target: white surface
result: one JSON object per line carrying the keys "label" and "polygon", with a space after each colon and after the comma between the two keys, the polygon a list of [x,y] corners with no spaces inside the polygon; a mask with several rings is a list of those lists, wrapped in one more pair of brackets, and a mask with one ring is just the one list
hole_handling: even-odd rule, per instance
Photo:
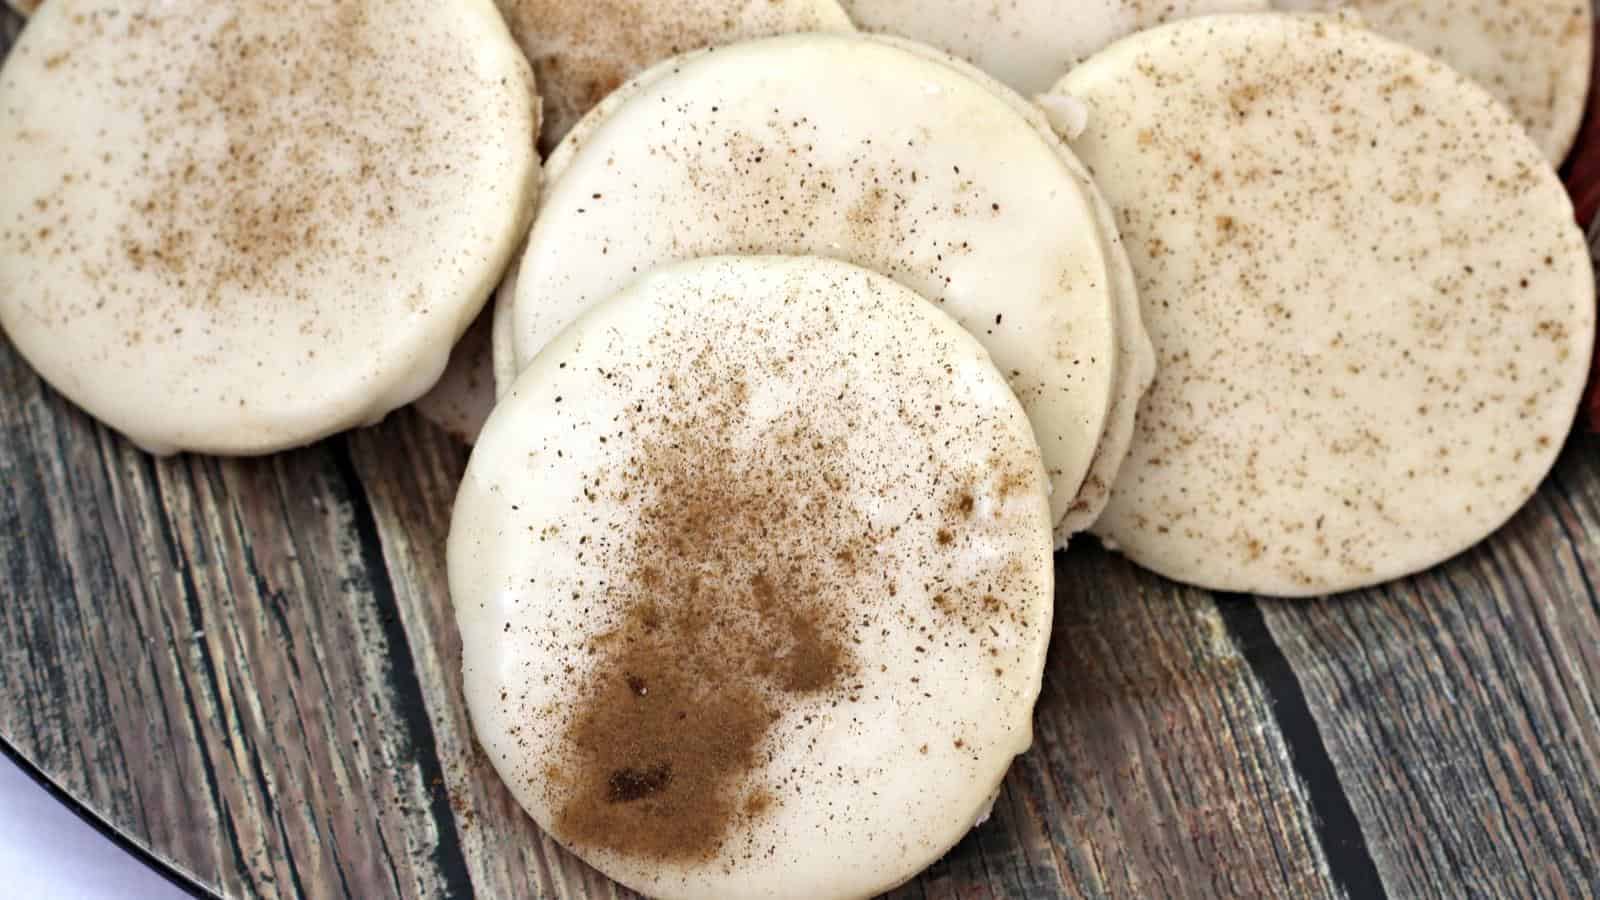
{"label": "white surface", "polygon": [[0,895],[51,900],[181,900],[187,895],[83,821],[73,811],[49,794],[6,757],[0,755],[0,873],[4,880]]}

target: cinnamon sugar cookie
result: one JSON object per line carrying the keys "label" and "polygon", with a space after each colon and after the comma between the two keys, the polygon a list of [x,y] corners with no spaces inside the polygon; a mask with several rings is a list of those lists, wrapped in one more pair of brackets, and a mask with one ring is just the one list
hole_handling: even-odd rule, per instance
{"label": "cinnamon sugar cookie", "polygon": [[81,0],[51,0],[30,20],[0,73],[0,162],[14,186],[0,196],[0,322],[18,348],[49,382],[89,412],[154,452],[260,453],[298,445],[377,418],[417,397],[439,377],[451,344],[482,306],[528,222],[537,174],[529,70],[489,0],[444,4],[393,0],[323,5],[264,0],[235,3],[147,2],[110,7]]}
{"label": "cinnamon sugar cookie", "polygon": [[1087,128],[1073,144],[1115,210],[1133,265],[1161,373],[1141,408],[1133,448],[1096,530],[1140,564],[1175,579],[1215,589],[1301,597],[1361,587],[1419,571],[1465,549],[1503,524],[1537,488],[1567,436],[1585,380],[1594,339],[1594,283],[1590,259],[1567,196],[1540,152],[1502,105],[1469,79],[1411,48],[1351,26],[1279,14],[1192,19],[1126,38],[1073,70],[1056,89],[1088,106]]}
{"label": "cinnamon sugar cookie", "polygon": [[609,876],[649,896],[665,898],[864,898],[890,889],[939,858],[986,813],[1013,758],[1028,747],[1052,615],[1051,524],[1043,466],[1025,414],[980,344],[932,304],[891,280],[839,262],[815,258],[705,258],[656,270],[586,313],[541,350],[492,414],[476,446],[457,501],[449,544],[450,590],[462,636],[466,696],[478,741],[519,802],[549,833]]}

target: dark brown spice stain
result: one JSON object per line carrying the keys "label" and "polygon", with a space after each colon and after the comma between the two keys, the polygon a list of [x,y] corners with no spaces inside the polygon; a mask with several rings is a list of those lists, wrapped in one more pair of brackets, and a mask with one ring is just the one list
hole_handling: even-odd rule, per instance
{"label": "dark brown spice stain", "polygon": [[750,795],[746,800],[744,806],[744,812],[746,816],[753,818],[761,816],[773,805],[774,799],[772,794],[765,790],[758,790]]}
{"label": "dark brown spice stain", "polygon": [[625,768],[614,771],[608,779],[608,800],[612,803],[629,803],[644,799],[661,791],[670,784],[672,777],[672,768],[668,765],[660,765],[644,770]]}
{"label": "dark brown spice stain", "polygon": [[842,442],[823,437],[801,420],[783,425],[752,452],[733,450],[731,437],[747,419],[747,393],[708,356],[664,393],[665,409],[641,403],[633,427],[650,434],[620,486],[638,498],[638,531],[613,559],[623,603],[621,625],[591,644],[600,656],[564,737],[572,755],[560,764],[570,792],[557,806],[556,831],[566,842],[665,861],[704,861],[716,855],[737,823],[768,808],[769,789],[749,782],[766,757],[764,745],[790,699],[845,690],[856,664],[840,598],[852,589],[857,560],[872,543],[870,531],[843,489],[851,464]]}

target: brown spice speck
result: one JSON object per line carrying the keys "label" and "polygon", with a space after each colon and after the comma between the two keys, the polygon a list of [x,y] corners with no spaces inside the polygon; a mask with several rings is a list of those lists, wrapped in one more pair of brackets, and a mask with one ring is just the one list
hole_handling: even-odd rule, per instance
{"label": "brown spice speck", "polygon": [[963,492],[957,498],[955,504],[956,511],[963,516],[970,516],[973,512],[975,508],[975,500],[971,493]]}
{"label": "brown spice speck", "polygon": [[828,29],[836,23],[818,5],[774,2],[746,4],[736,16],[733,8],[714,4],[642,4],[635,0],[592,0],[583,4],[553,0],[497,0],[512,35],[532,63],[545,107],[546,124],[540,135],[540,149],[548,154],[581,116],[636,73],[657,62],[686,51],[768,35]]}
{"label": "brown spice speck", "polygon": [[[706,860],[715,855],[742,816],[758,815],[771,802],[765,786],[750,783],[775,722],[793,699],[845,691],[856,663],[850,652],[850,626],[831,599],[851,590],[858,558],[870,542],[870,530],[838,485],[851,463],[842,445],[813,432],[802,420],[764,438],[755,452],[735,452],[731,436],[747,421],[746,396],[705,359],[690,380],[665,396],[666,414],[640,412],[635,427],[651,433],[636,470],[621,476],[637,499],[637,532],[612,561],[624,600],[620,626],[593,644],[598,656],[565,735],[567,756],[554,830],[568,842],[664,861]],[[808,503],[795,497],[797,484],[824,485]]]}
{"label": "brown spice speck", "polygon": [[769,791],[762,789],[754,792],[746,799],[743,810],[746,816],[752,818],[758,817],[766,812],[773,805],[773,796]]}
{"label": "brown spice speck", "polygon": [[[200,303],[215,303],[226,286],[244,286],[256,293],[301,301],[306,267],[337,259],[345,266],[368,264],[350,238],[350,229],[380,228],[396,218],[396,198],[416,191],[416,182],[450,166],[430,159],[441,138],[439,122],[420,111],[411,98],[364,86],[394,66],[388,48],[391,38],[363,3],[291,4],[278,0],[252,0],[223,15],[207,4],[123,16],[129,39],[170,43],[175,61],[193,55],[188,44],[203,36],[207,49],[172,95],[151,90],[152,99],[130,111],[142,118],[151,139],[170,152],[147,158],[138,171],[141,192],[131,196],[114,247],[128,266],[166,276],[179,295]],[[446,63],[441,56],[438,71],[407,73],[421,82],[444,81]],[[383,122],[388,138],[371,134],[372,121]],[[277,23],[295,19],[292,29]]]}

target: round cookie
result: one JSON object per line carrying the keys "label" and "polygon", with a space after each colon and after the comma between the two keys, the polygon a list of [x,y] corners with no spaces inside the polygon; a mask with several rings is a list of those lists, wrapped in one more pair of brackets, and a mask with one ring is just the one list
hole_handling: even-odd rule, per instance
{"label": "round cookie", "polygon": [[658,269],[586,313],[542,351],[493,412],[474,450],[455,509],[448,550],[451,594],[462,636],[466,697],[479,741],[517,799],[542,827],[609,876],[647,895],[665,898],[866,898],[901,883],[941,856],[985,814],[1013,757],[1028,748],[1052,614],[1051,527],[1043,466],[1025,414],[980,344],[940,311],[896,282],[843,263],[815,258],[747,257],[702,259]]}
{"label": "round cookie", "polygon": [[682,0],[678,2],[646,3],[603,0],[582,3],[571,0],[496,0],[513,35],[533,65],[544,102],[544,123],[539,146],[548,153],[590,108],[633,76],[660,61],[687,51],[753,38],[805,31],[853,31],[851,21],[835,0]]}
{"label": "round cookie", "polygon": [[526,227],[537,177],[530,72],[489,0],[443,5],[409,1],[325,6],[262,0],[224,5],[180,1],[112,12],[80,0],[51,0],[31,20],[0,72],[0,162],[18,186],[0,200],[0,325],[43,377],[90,413],[154,452],[262,453],[305,443],[378,417],[422,394],[440,375],[451,345],[481,308]]}
{"label": "round cookie", "polygon": [[1270,0],[1089,0],[1015,0],[1006,4],[976,3],[971,0],[840,0],[862,30],[898,35],[918,40],[971,62],[1027,96],[1045,91],[1074,64],[1125,35],[1181,18],[1214,13],[1268,10]]}
{"label": "round cookie", "polygon": [[1180,581],[1220,589],[1302,597],[1361,587],[1418,571],[1462,551],[1500,526],[1535,491],[1567,434],[1583,387],[1594,340],[1594,274],[1567,197],[1537,148],[1500,104],[1470,80],[1415,50],[1355,27],[1280,14],[1188,20],[1125,39],[1071,71],[1057,89],[1088,106],[1088,127],[1073,144],[1119,215],[1161,372],[1141,407],[1134,444],[1097,531],[1142,565]]}
{"label": "round cookie", "polygon": [[749,42],[677,59],[624,90],[550,156],[547,192],[498,334],[496,371],[502,378],[516,371],[582,310],[662,262],[721,253],[819,254],[854,262],[894,278],[929,297],[982,340],[1011,381],[1033,421],[1055,489],[1051,502],[1060,521],[1083,485],[1105,422],[1117,371],[1117,315],[1090,187],[1074,178],[1070,154],[1034,111],[1024,113],[954,67],[887,40],[843,35],[804,35]]}
{"label": "round cookie", "polygon": [[1593,9],[1590,0],[1498,0],[1492,3],[1463,0],[1280,0],[1285,9],[1356,9],[1366,27],[1422,50],[1475,79],[1509,107],[1552,164],[1560,165],[1570,150],[1581,123],[1590,82],[1594,37]]}

